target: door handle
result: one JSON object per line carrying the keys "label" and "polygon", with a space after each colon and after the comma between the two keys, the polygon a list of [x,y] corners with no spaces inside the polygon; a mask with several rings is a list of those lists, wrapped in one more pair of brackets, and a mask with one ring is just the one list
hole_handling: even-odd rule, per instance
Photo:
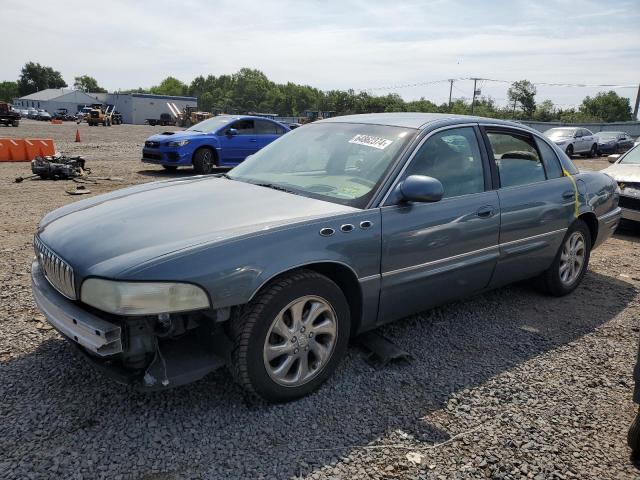
{"label": "door handle", "polygon": [[488,218],[493,216],[495,212],[495,210],[493,206],[489,205],[481,207],[476,211],[476,215],[481,218]]}
{"label": "door handle", "polygon": [[251,139],[248,141],[253,142],[255,142],[253,143],[257,142],[257,139]]}

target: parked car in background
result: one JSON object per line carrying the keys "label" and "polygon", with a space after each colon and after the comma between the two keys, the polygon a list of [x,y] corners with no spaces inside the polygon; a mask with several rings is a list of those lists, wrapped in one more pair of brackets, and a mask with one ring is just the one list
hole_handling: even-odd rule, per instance
{"label": "parked car in background", "polygon": [[38,115],[38,110],[37,110],[34,108],[30,108],[28,111],[28,113],[27,118],[36,120]]}
{"label": "parked car in background", "polygon": [[635,146],[631,150],[615,159],[615,163],[602,171],[604,173],[608,175],[618,183],[620,190],[620,197],[619,204],[622,209],[622,218],[628,220],[636,222],[640,222],[640,146]]}
{"label": "parked car in background", "polygon": [[596,136],[589,130],[585,128],[571,127],[557,127],[545,131],[544,135],[548,137],[570,157],[575,154],[585,155],[591,157],[596,157],[598,149],[598,142]]}
{"label": "parked car in background", "polygon": [[143,150],[142,162],[162,165],[165,169],[174,170],[180,166],[193,166],[196,173],[203,174],[211,173],[215,167],[234,166],[289,131],[288,127],[276,121],[256,116],[243,116],[221,115],[200,122],[183,131],[171,131],[153,135],[146,140]]}
{"label": "parked car in background", "polygon": [[609,154],[622,153],[628,150],[634,146],[634,141],[626,132],[600,132],[596,134],[598,146],[598,154]]}
{"label": "parked car in background", "polygon": [[36,115],[36,120],[43,121],[48,121],[52,120],[52,116],[45,110],[38,110],[37,117]]}
{"label": "parked car in background", "polygon": [[[577,288],[587,271],[591,251],[608,239],[619,222],[618,185],[601,172],[579,172],[562,150],[536,131],[514,122],[465,116],[415,113],[392,113],[335,117],[298,128],[263,148],[226,174],[192,177],[139,185],[69,204],[43,217],[35,237],[36,259],[31,269],[35,301],[51,324],[111,376],[142,389],[161,389],[192,382],[226,363],[239,383],[250,392],[271,401],[288,401],[312,392],[331,375],[346,352],[350,336],[449,301],[535,276],[549,294],[562,297]],[[214,118],[205,122],[206,130],[237,139],[250,118]],[[198,139],[197,129],[179,137],[178,141]]]}

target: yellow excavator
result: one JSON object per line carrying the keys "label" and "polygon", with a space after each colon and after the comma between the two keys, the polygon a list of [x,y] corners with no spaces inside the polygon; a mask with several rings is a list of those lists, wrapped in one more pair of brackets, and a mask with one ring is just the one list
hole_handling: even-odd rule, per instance
{"label": "yellow excavator", "polygon": [[187,128],[206,119],[213,117],[213,114],[209,112],[197,111],[197,108],[192,106],[186,106],[181,110],[177,107],[175,103],[166,103],[173,116],[175,117],[176,125],[183,128]]}

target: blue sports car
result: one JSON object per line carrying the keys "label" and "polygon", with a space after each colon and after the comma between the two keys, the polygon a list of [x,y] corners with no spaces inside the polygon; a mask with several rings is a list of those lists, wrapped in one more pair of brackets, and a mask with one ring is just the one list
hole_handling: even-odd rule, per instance
{"label": "blue sports car", "polygon": [[166,170],[175,170],[179,166],[193,166],[196,173],[203,174],[211,173],[214,168],[239,165],[246,157],[256,152],[289,131],[290,128],[280,123],[263,117],[220,115],[201,122],[183,131],[165,132],[151,136],[144,143],[142,162],[162,165]]}

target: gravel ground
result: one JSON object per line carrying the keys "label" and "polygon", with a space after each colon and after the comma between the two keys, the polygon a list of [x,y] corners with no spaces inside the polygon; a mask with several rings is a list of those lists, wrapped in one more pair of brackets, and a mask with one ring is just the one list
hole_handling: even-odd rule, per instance
{"label": "gravel ground", "polygon": [[[590,272],[577,292],[560,300],[539,295],[527,283],[511,286],[410,317],[384,328],[382,332],[414,356],[414,360],[377,370],[365,363],[361,349],[353,346],[333,378],[313,396],[285,405],[269,405],[248,401],[224,369],[195,384],[163,393],[141,394],[107,380],[82,361],[68,344],[44,322],[31,299],[29,279],[32,234],[42,214],[76,199],[63,193],[71,182],[31,181],[13,184],[14,176],[29,174],[29,164],[0,164],[0,233],[0,473],[0,478],[132,478],[136,479],[225,478],[403,479],[494,478],[640,478],[625,443],[626,430],[634,415],[632,370],[637,346],[640,275],[640,231],[622,230],[592,255]],[[141,145],[149,134],[167,127],[115,126],[111,128],[80,126],[82,143],[73,143],[76,124],[56,126],[26,120],[18,129],[0,128],[0,135],[54,138],[60,150],[85,156],[95,175],[123,177],[123,182],[104,181],[88,187],[95,193],[172,175],[138,162]],[[608,165],[604,160],[581,160],[579,167],[597,169]]]}

